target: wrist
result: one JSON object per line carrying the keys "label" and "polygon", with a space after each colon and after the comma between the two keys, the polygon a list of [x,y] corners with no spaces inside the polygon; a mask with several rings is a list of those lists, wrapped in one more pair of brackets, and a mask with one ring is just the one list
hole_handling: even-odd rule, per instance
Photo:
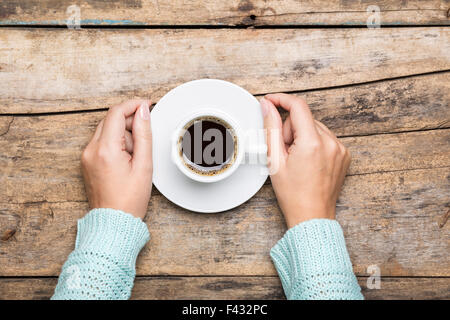
{"label": "wrist", "polygon": [[294,209],[286,211],[283,211],[287,227],[290,229],[303,222],[314,219],[324,219],[335,220],[335,208],[331,209],[304,208],[298,207]]}
{"label": "wrist", "polygon": [[147,199],[144,201],[138,199],[134,199],[130,201],[101,201],[93,202],[91,206],[90,205],[91,210],[106,208],[109,208],[115,210],[124,212],[129,214],[136,218],[144,219],[147,212],[149,199]]}

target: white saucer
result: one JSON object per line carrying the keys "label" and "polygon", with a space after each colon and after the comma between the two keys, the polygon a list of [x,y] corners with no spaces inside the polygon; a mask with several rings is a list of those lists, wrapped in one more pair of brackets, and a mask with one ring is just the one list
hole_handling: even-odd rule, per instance
{"label": "white saucer", "polygon": [[203,79],[185,83],[168,92],[156,105],[151,112],[151,118],[153,138],[153,182],[157,189],[168,199],[179,206],[192,211],[208,213],[225,211],[240,205],[252,197],[262,186],[267,178],[267,171],[264,164],[241,164],[231,176],[221,181],[213,183],[207,183],[197,182],[185,176],[176,166],[171,157],[171,144],[173,131],[182,120],[201,106],[207,106],[220,109],[234,118],[243,129],[263,130],[263,121],[259,103],[255,97],[241,87],[226,81],[209,79]]}

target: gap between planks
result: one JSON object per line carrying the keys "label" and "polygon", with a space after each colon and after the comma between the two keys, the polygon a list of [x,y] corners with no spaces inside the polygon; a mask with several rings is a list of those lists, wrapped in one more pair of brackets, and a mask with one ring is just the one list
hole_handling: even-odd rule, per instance
{"label": "gap between planks", "polygon": [[[170,277],[156,276],[154,277],[136,277],[132,293],[131,299],[202,299],[206,298],[219,299],[286,299],[278,276],[262,277],[243,277],[239,276],[231,277],[226,276],[208,277]],[[363,295],[368,299],[448,299],[449,278],[409,277],[381,277],[381,287],[377,289],[369,289],[367,282],[369,278],[365,276],[357,277]],[[0,299],[49,299],[53,294],[57,281],[56,277],[47,278],[39,277],[31,278],[0,278]]]}
{"label": "gap between planks", "polygon": [[[222,29],[313,29],[317,30],[324,29],[370,29],[365,25],[297,25],[293,24],[283,25],[268,25],[246,24],[241,25],[144,25],[142,26],[138,25],[132,26],[134,25],[101,25],[97,26],[93,25],[81,25],[81,29],[106,29],[129,30],[137,29],[150,30],[163,30],[184,29],[199,30]],[[4,25],[0,24],[0,28],[23,29],[68,29],[68,27],[63,25],[55,25],[45,24],[41,25],[25,24],[9,24]],[[419,24],[409,24],[401,25],[387,24],[380,26],[380,29],[386,29],[391,28],[395,29],[406,28],[425,28],[450,27],[450,24],[421,25]]]}
{"label": "gap between planks", "polygon": [[[209,274],[201,275],[179,274],[141,275],[136,274],[135,279],[141,279],[164,278],[237,278],[235,279],[244,278],[279,278],[279,275],[235,275],[223,274],[211,275]],[[450,276],[438,276],[434,275],[426,276],[404,276],[400,275],[396,276],[387,275],[383,275],[381,279],[450,279]],[[0,280],[29,279],[58,279],[60,276],[31,275],[33,276],[22,275],[15,276],[13,275],[11,276],[0,276]],[[361,279],[372,277],[369,275],[357,275],[357,278],[363,278]]]}
{"label": "gap between planks", "polygon": [[[138,0],[140,1],[104,2],[100,5],[94,2],[79,1],[81,26],[150,26],[172,25],[181,26],[233,26],[262,25],[266,26],[287,25],[322,26],[326,25],[347,26],[365,26],[372,13],[367,11],[371,3],[361,3],[357,1],[325,0],[304,1],[300,3],[295,0],[284,0],[282,6],[277,0],[242,0],[228,1],[212,0],[207,2],[197,1],[190,1],[188,6],[184,0],[165,1],[161,0]],[[397,26],[402,25],[437,25],[449,23],[448,1],[442,0],[415,1],[417,0],[403,1],[386,0],[375,3],[380,12],[380,24]],[[22,25],[60,25],[65,26],[68,15],[65,10],[74,2],[67,0],[54,1],[48,0],[3,0],[0,24],[7,25],[15,24]]]}
{"label": "gap between planks", "polygon": [[[323,92],[340,89],[364,86],[367,85],[399,80],[408,79],[421,78],[419,77],[450,73],[450,69],[421,73],[402,76],[379,79],[370,81],[366,81],[355,83],[318,88],[302,90],[283,91],[283,93],[290,94],[305,94],[311,92],[316,92],[320,91]],[[0,113],[0,117],[17,117],[40,116],[69,115],[72,114],[104,112],[110,108],[104,107],[106,108],[87,109],[67,110],[51,112],[16,113]],[[440,127],[436,128],[391,132],[394,133],[401,133],[419,131],[448,128],[449,127]],[[267,92],[253,95],[257,98],[260,98],[268,94],[273,94],[279,92]],[[364,136],[366,135],[343,135],[337,137],[343,137]],[[151,104],[151,110],[156,104],[157,102]]]}

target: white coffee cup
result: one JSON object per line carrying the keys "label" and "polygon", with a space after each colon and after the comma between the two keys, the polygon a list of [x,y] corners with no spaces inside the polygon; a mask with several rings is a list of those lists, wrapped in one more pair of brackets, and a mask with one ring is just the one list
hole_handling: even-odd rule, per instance
{"label": "white coffee cup", "polygon": [[[203,108],[200,108],[182,120],[174,131],[172,139],[172,159],[180,171],[186,176],[196,181],[206,183],[211,183],[220,181],[232,175],[242,163],[246,153],[258,154],[267,152],[267,147],[265,144],[249,145],[246,134],[235,119],[226,113],[216,108],[207,107]],[[188,125],[197,119],[205,119],[208,118],[215,118],[220,120],[226,124],[227,129],[231,129],[234,141],[234,151],[233,158],[228,167],[215,174],[210,175],[200,174],[189,168],[183,158],[183,155],[181,147],[181,142]]]}

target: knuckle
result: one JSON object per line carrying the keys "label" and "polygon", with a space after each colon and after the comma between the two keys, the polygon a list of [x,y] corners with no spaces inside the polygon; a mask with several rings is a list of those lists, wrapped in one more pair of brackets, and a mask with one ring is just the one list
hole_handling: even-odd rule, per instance
{"label": "knuckle", "polygon": [[110,107],[108,111],[108,113],[113,114],[120,113],[121,106],[120,105],[117,105]]}
{"label": "knuckle", "polygon": [[339,154],[341,150],[338,143],[334,141],[333,142],[329,144],[328,149],[333,155],[337,155]]}
{"label": "knuckle", "polygon": [[349,150],[347,149],[346,148],[346,153],[345,153],[347,161],[350,163],[352,160],[352,156]]}
{"label": "knuckle", "polygon": [[339,140],[338,142],[338,146],[341,154],[344,155],[347,153],[347,149]]}
{"label": "knuckle", "polygon": [[116,111],[114,110],[117,110],[118,106],[117,105],[109,107],[108,113],[112,113]]}
{"label": "knuckle", "polygon": [[310,142],[307,146],[307,151],[308,151],[312,153],[318,152],[322,147],[322,146],[321,142],[317,140],[312,140],[314,141],[310,141]]}
{"label": "knuckle", "polygon": [[98,147],[96,151],[96,159],[102,162],[108,163],[111,158],[110,152],[108,147],[104,145],[102,145]]}
{"label": "knuckle", "polygon": [[342,144],[342,148],[341,151],[343,155],[347,157],[347,156],[349,153],[348,149],[343,145]]}
{"label": "knuckle", "polygon": [[86,147],[83,151],[81,155],[81,160],[82,164],[88,164],[90,162],[92,153],[89,147]]}
{"label": "knuckle", "polygon": [[302,97],[294,96],[295,100],[298,105],[298,106],[302,107],[306,107],[308,106],[306,100]]}

